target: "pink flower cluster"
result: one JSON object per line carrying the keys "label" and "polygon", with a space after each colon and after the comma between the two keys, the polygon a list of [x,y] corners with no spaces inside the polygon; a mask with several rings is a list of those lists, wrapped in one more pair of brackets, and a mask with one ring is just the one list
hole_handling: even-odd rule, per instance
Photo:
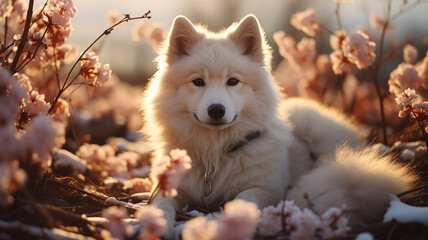
{"label": "pink flower cluster", "polygon": [[346,218],[344,209],[335,208],[331,208],[324,213],[321,217],[313,213],[311,210],[307,209],[302,210],[295,205],[293,201],[282,201],[276,206],[271,206],[267,207],[262,210],[258,228],[260,235],[267,236],[272,236],[282,232],[289,233],[291,239],[313,239],[317,237],[328,238],[342,235],[349,229],[347,225],[348,220]]}
{"label": "pink flower cluster", "polygon": [[145,21],[140,21],[133,27],[132,34],[132,39],[135,41],[139,41],[143,38],[146,38],[152,46],[155,51],[161,50],[160,49],[161,45],[167,37],[167,32],[164,31],[162,26],[158,23],[147,22]]}
{"label": "pink flower cluster", "polygon": [[163,218],[164,212],[160,209],[156,208],[156,206],[148,205],[136,211],[135,216],[139,222],[139,239],[142,240],[150,239],[151,240],[157,240],[166,233],[167,229],[167,221]]}
{"label": "pink flower cluster", "polygon": [[109,235],[115,239],[122,240],[124,240],[132,234],[132,226],[128,223],[124,221],[125,218],[129,218],[127,211],[124,207],[118,207],[114,206],[102,210],[102,216],[107,219],[107,230],[108,228],[110,234],[106,234]]}
{"label": "pink flower cluster", "polygon": [[45,11],[45,15],[48,19],[48,21],[55,25],[60,27],[63,29],[67,29],[71,27],[70,21],[72,17],[73,19],[76,12],[76,9],[72,0],[49,0]]}
{"label": "pink flower cluster", "polygon": [[109,80],[111,78],[111,74],[110,65],[108,64],[101,64],[99,61],[99,57],[93,52],[88,52],[80,59],[81,65],[80,73],[84,80],[84,81],[93,86],[98,87],[99,87]]}
{"label": "pink flower cluster", "polygon": [[[24,75],[15,75],[21,78],[19,82],[4,69],[0,69],[0,158],[2,162],[2,174],[1,184],[7,184],[0,187],[1,204],[4,206],[12,202],[12,194],[22,185],[25,179],[25,174],[24,170],[20,168],[22,163],[30,167],[32,175],[39,175],[44,173],[51,163],[51,150],[55,147],[61,147],[65,141],[65,127],[64,123],[55,121],[47,115],[48,106],[43,97],[34,90],[28,95],[27,89],[31,89],[31,85],[26,81]],[[22,87],[20,83],[27,86]]]}
{"label": "pink flower cluster", "polygon": [[173,197],[177,195],[177,188],[181,178],[185,172],[191,168],[191,159],[187,154],[187,150],[176,149],[172,149],[169,156],[165,156],[157,161],[154,162],[152,166],[152,173],[153,179],[157,179],[158,189],[162,192],[163,196],[169,196]]}
{"label": "pink flower cluster", "polygon": [[305,11],[296,13],[292,15],[291,20],[291,24],[297,29],[302,31],[308,35],[309,36],[315,36],[320,31],[320,27],[315,17],[315,13],[314,9],[310,8],[306,10]]}
{"label": "pink flower cluster", "polygon": [[221,240],[243,239],[241,240],[252,239],[253,234],[255,233],[260,214],[256,204],[237,199],[226,203],[223,213],[208,217],[204,217],[200,216],[192,219],[186,223],[182,233],[183,240],[196,240],[200,239],[211,240]]}
{"label": "pink flower cluster", "polygon": [[428,53],[421,61],[417,62],[418,53],[415,47],[408,44],[403,48],[403,57],[405,61],[397,66],[397,68],[391,72],[388,82],[390,92],[397,96],[401,94],[405,89],[409,88],[414,89],[423,88],[428,89]]}
{"label": "pink flower cluster", "polygon": [[[412,114],[411,119],[411,121],[417,121],[421,123],[423,126],[423,121],[425,121],[428,117],[428,101],[426,101],[420,102],[422,101],[413,102],[414,99],[418,98],[415,90],[409,88],[405,90],[395,98],[397,104],[402,105],[403,109],[399,111],[399,116],[400,118],[404,118],[406,116],[410,113]],[[428,133],[428,127],[424,130]]]}
{"label": "pink flower cluster", "polygon": [[369,38],[364,32],[358,31],[349,35],[343,30],[341,30],[330,36],[330,44],[334,51],[330,55],[333,71],[337,74],[348,74],[352,72],[354,64],[359,69],[363,69],[369,67],[374,61],[376,56],[374,52],[376,44],[372,41]]}

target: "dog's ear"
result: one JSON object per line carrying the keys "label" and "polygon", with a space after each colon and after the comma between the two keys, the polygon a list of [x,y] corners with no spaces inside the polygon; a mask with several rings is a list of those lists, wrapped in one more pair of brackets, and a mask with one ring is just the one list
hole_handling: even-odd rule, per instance
{"label": "dog's ear", "polygon": [[186,17],[182,16],[177,16],[174,21],[172,28],[169,34],[168,41],[167,55],[167,59],[166,59],[168,63],[172,63],[177,60],[181,57],[185,55],[189,55],[189,53],[194,44],[199,40],[200,34],[196,30],[192,23]]}
{"label": "dog's ear", "polygon": [[229,34],[229,38],[242,50],[242,54],[247,55],[251,57],[255,60],[262,63],[264,62],[264,53],[263,49],[264,41],[264,34],[261,28],[257,19],[253,14],[248,15],[239,22],[234,30]]}

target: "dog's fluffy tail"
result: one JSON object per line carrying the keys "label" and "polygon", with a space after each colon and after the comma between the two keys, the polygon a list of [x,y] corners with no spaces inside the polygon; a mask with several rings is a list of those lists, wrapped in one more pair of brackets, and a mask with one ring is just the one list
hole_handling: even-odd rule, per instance
{"label": "dog's fluffy tail", "polygon": [[337,147],[346,143],[347,144],[354,147],[361,145],[363,136],[361,133],[361,129],[349,118],[335,109],[328,108],[312,100],[301,98],[288,98],[281,102],[278,114],[279,114],[280,118],[291,123],[296,138],[303,143],[309,146],[312,155],[316,158],[324,154],[333,153]]}
{"label": "dog's fluffy tail", "polygon": [[389,203],[389,194],[396,194],[409,189],[416,180],[416,176],[409,171],[411,170],[393,162],[392,156],[381,154],[372,148],[367,148],[355,150],[345,145],[338,148],[335,153],[321,157],[321,162],[320,166],[314,169],[307,174],[301,177],[296,185],[288,194],[288,198],[296,201],[296,203],[302,207],[311,207],[318,212],[322,213],[332,206],[341,207],[344,205],[350,212],[349,218],[351,226],[375,221],[380,219],[384,213]]}

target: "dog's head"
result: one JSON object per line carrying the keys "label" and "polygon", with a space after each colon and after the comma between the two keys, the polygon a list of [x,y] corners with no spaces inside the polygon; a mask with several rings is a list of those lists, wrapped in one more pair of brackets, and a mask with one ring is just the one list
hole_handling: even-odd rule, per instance
{"label": "dog's head", "polygon": [[169,104],[176,106],[181,115],[185,113],[191,121],[205,128],[218,130],[230,127],[239,122],[251,123],[255,126],[262,126],[270,116],[274,113],[278,97],[277,91],[270,74],[270,66],[271,56],[270,49],[265,40],[264,34],[256,17],[252,15],[248,15],[238,23],[219,33],[213,33],[200,26],[195,26],[185,17],[179,16],[175,19],[163,52],[158,59],[159,69],[158,76],[160,92],[164,92],[171,89],[174,94],[168,97],[174,99]]}

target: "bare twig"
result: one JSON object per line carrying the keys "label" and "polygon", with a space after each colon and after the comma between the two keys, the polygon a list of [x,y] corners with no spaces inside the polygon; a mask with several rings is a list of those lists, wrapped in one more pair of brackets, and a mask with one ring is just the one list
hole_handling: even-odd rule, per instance
{"label": "bare twig", "polygon": [[25,62],[25,60],[18,65],[17,68],[16,72],[19,72],[29,64],[35,57],[38,51],[40,46],[42,45],[43,41],[44,38],[49,28],[50,27],[47,27],[44,32],[40,40],[39,42],[38,40],[38,44],[36,48],[34,53],[32,53],[32,55],[30,59],[29,58],[27,62]]}
{"label": "bare twig", "polygon": [[20,45],[19,43],[18,48],[16,54],[10,67],[9,70],[11,73],[12,74],[16,73],[16,68],[20,57],[24,49],[26,42],[30,26],[32,17],[33,11],[34,0],[30,0],[27,12],[26,20],[23,32],[21,36]]}
{"label": "bare twig", "polygon": [[337,20],[339,28],[339,29],[343,29],[342,20],[341,22],[340,13],[340,1],[337,1],[336,6],[335,13]]}
{"label": "bare twig", "polygon": [[69,188],[77,191],[90,196],[100,200],[105,201],[107,198],[96,195],[92,193],[86,191],[77,187],[67,184],[50,179],[48,179],[49,182],[57,184],[67,188]]}
{"label": "bare twig", "polygon": [[75,62],[69,71],[62,86],[59,90],[55,98],[52,103],[50,108],[48,112],[49,114],[54,109],[57,102],[60,97],[68,87],[70,87],[73,83],[75,79],[77,79],[78,73],[70,82],[70,77],[73,71],[79,62],[88,51],[92,48],[95,43],[99,41],[102,37],[108,35],[113,31],[115,27],[125,22],[126,22],[139,19],[143,19],[145,18],[149,19],[152,17],[148,15],[152,12],[149,9],[149,11],[144,14],[144,15],[137,17],[130,17],[130,15],[129,14],[125,14],[125,16],[118,22],[107,29],[102,32],[104,33],[101,34],[86,48]]}
{"label": "bare twig", "polygon": [[378,71],[374,70],[371,66],[370,71],[372,75],[372,79],[375,86],[376,91],[378,98],[380,111],[382,130],[383,139],[383,143],[388,146],[388,142],[386,130],[386,124],[385,113],[384,109],[383,98],[379,84],[378,79]]}

